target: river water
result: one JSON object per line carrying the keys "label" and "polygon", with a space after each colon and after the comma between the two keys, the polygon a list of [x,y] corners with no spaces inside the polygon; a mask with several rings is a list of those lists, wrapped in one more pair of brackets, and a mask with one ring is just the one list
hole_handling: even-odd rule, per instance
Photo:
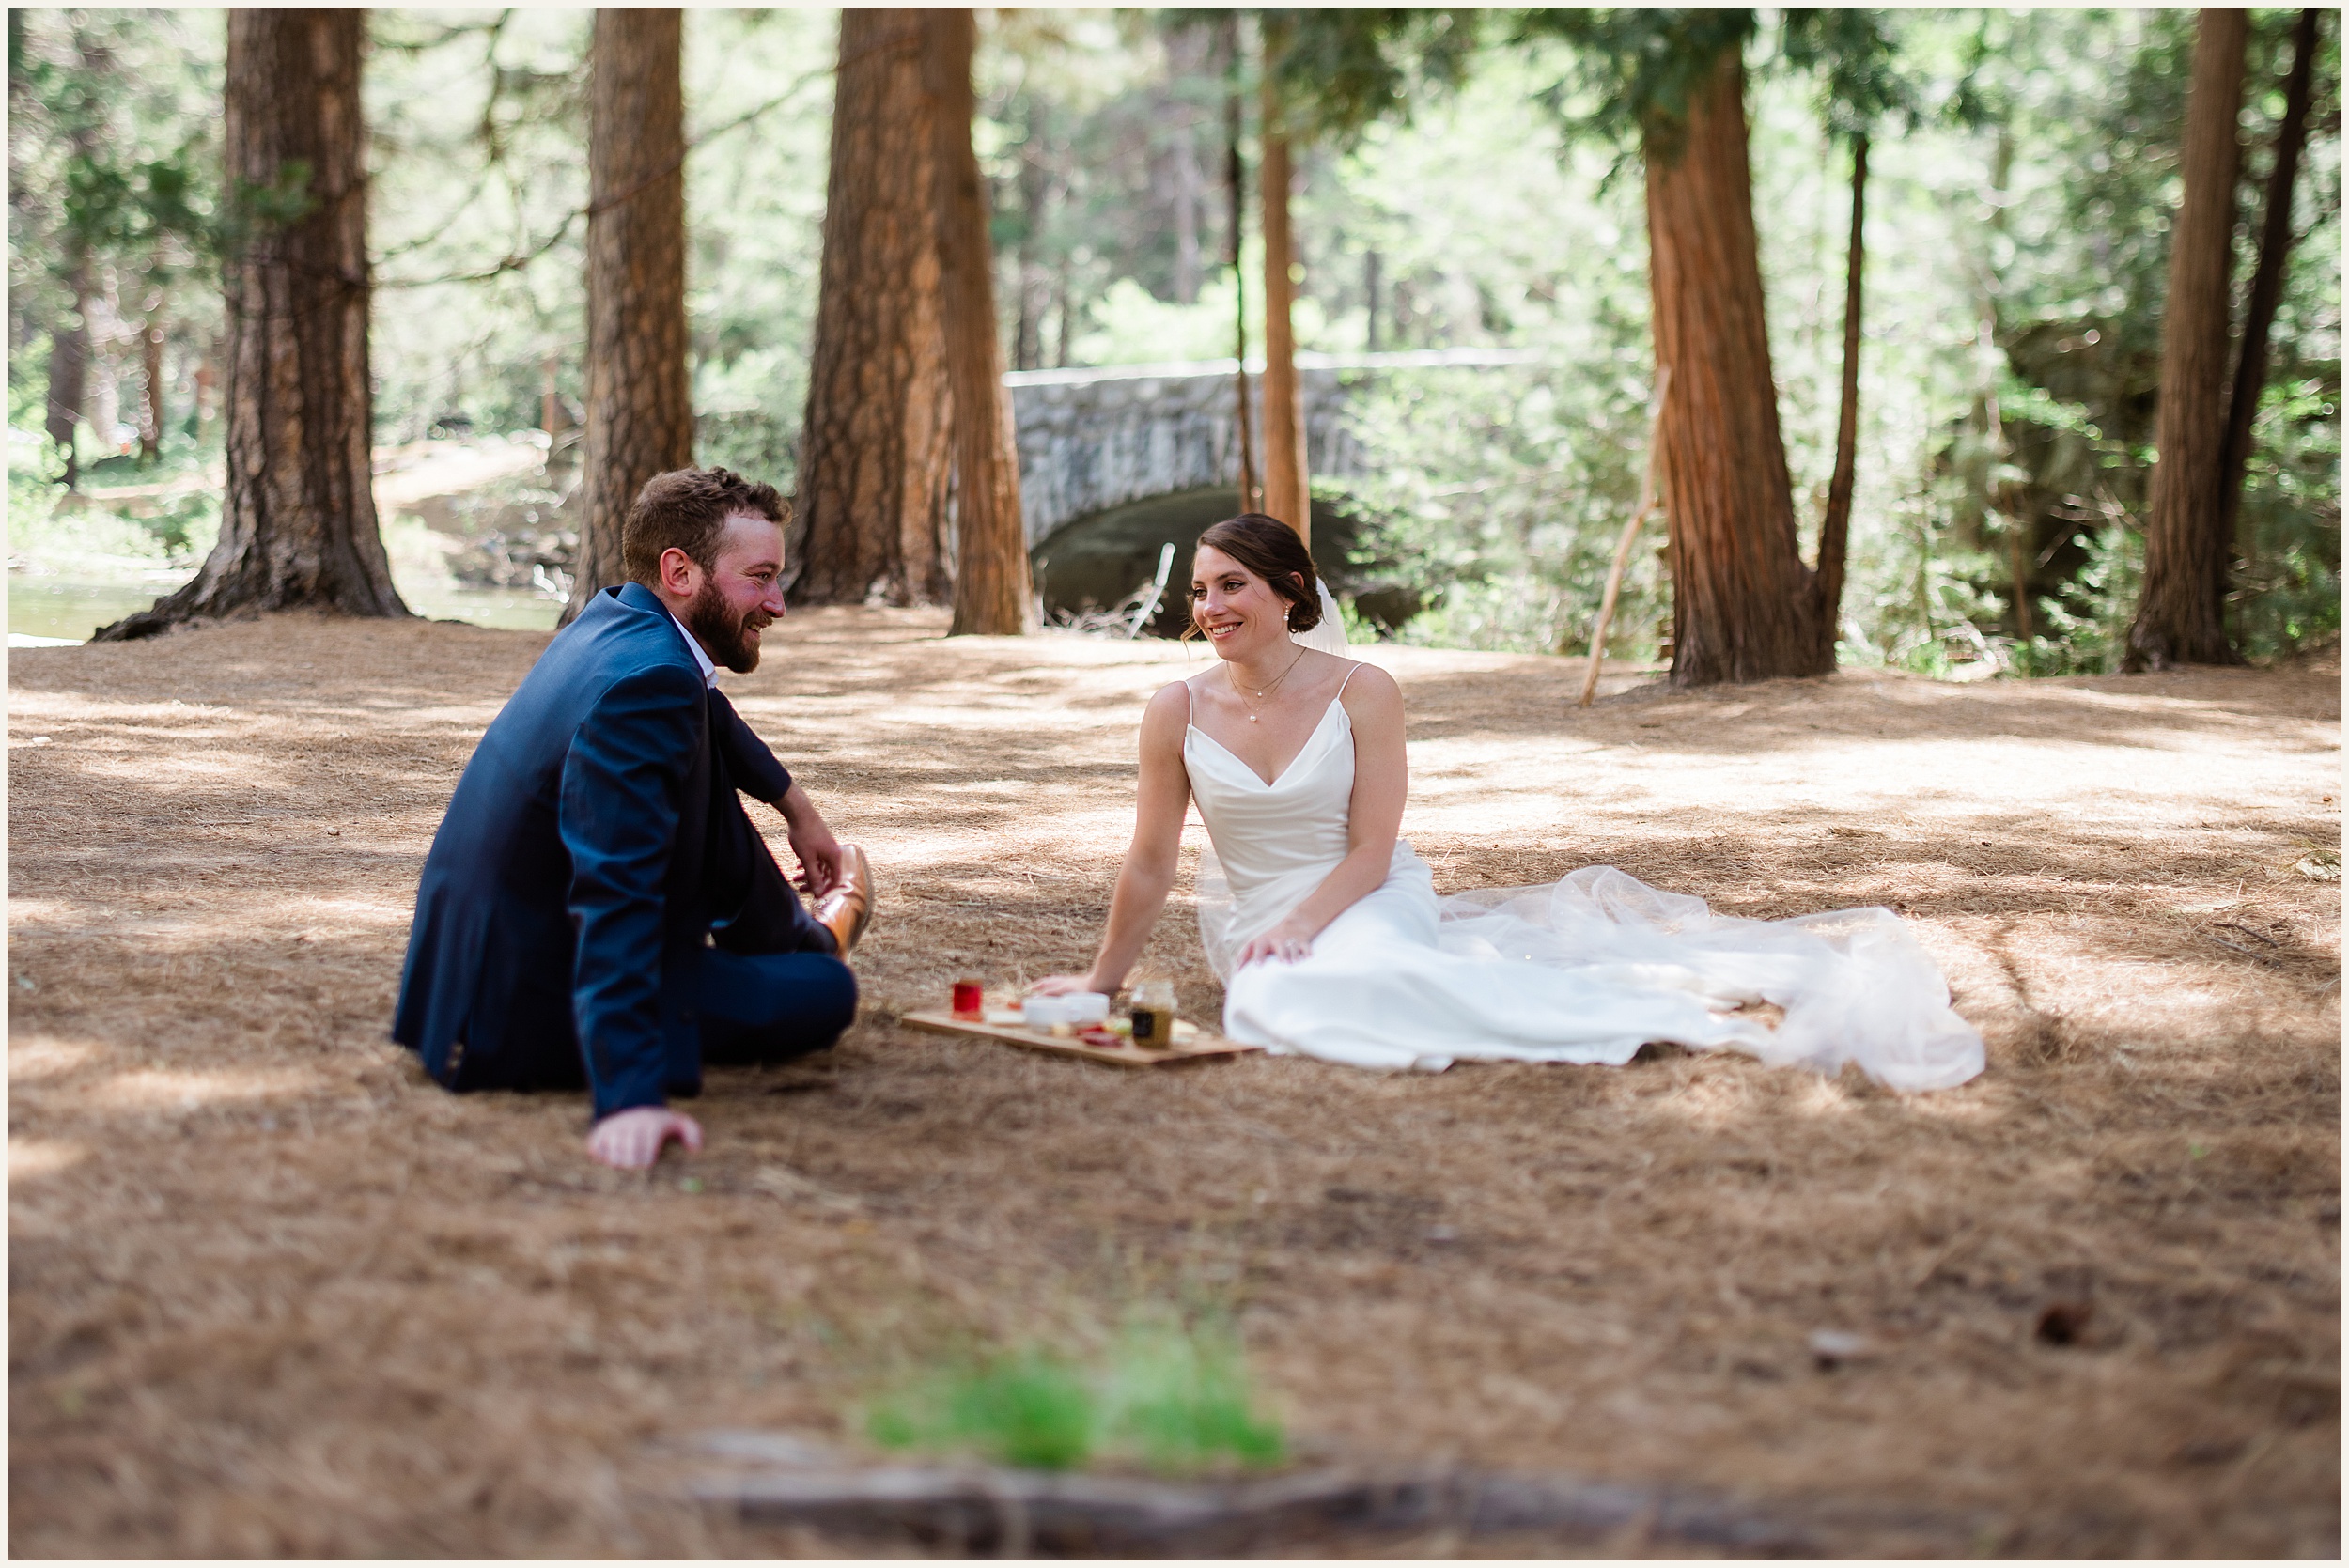
{"label": "river water", "polygon": [[[9,635],[82,643],[99,627],[145,609],[179,584],[167,576],[143,582],[77,580],[66,577],[10,572],[8,578],[7,629]],[[437,619],[455,619],[492,628],[552,631],[561,609],[560,602],[526,592],[461,586],[443,582],[401,582],[396,572],[394,581],[407,605],[417,614]]]}

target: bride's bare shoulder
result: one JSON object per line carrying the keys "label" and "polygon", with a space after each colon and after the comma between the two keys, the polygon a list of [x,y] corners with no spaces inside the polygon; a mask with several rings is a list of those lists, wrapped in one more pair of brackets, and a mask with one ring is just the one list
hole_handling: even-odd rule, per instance
{"label": "bride's bare shoulder", "polygon": [[1346,708],[1346,718],[1360,730],[1364,725],[1394,725],[1399,731],[1403,722],[1403,688],[1395,685],[1395,678],[1375,664],[1358,664],[1343,679],[1347,683],[1336,697]]}
{"label": "bride's bare shoulder", "polygon": [[1178,731],[1189,723],[1192,710],[1191,694],[1188,680],[1175,680],[1160,688],[1146,705],[1143,720],[1144,731],[1152,731],[1171,727]]}
{"label": "bride's bare shoulder", "polygon": [[1191,706],[1193,691],[1192,681],[1197,677],[1193,676],[1171,681],[1159,688],[1153,695],[1148,706],[1152,711],[1165,706],[1187,712]]}
{"label": "bride's bare shoulder", "polygon": [[1333,655],[1323,655],[1335,664],[1345,667],[1341,698],[1350,714],[1358,713],[1356,703],[1361,702],[1372,706],[1401,708],[1401,694],[1399,685],[1389,673],[1374,664],[1344,659]]}

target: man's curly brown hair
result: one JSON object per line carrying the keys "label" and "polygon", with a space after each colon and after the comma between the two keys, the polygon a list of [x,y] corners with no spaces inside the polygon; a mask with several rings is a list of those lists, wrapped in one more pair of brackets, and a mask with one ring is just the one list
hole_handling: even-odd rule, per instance
{"label": "man's curly brown hair", "polygon": [[716,547],[727,517],[738,514],[758,516],[784,526],[790,516],[789,505],[772,486],[748,480],[725,469],[688,469],[661,473],[646,482],[632,503],[623,526],[622,555],[629,577],[650,587],[658,584],[660,557],[670,548],[680,549],[707,572],[714,567]]}

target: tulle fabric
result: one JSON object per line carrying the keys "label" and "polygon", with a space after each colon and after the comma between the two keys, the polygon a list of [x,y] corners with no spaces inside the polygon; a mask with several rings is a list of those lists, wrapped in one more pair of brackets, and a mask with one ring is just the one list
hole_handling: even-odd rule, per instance
{"label": "tulle fabric", "polygon": [[1715,914],[1701,898],[1655,889],[1612,866],[1579,868],[1550,885],[1472,891],[1440,900],[1439,943],[1444,953],[1470,958],[1501,958],[1582,972],[1595,981],[1629,970],[1687,987],[1724,1009],[1768,1001],[1784,1011],[1778,1026],[1737,1045],[1771,1064],[1800,1065],[1832,1075],[1849,1062],[1892,1088],[1912,1092],[1954,1087],[1980,1074],[1985,1064],[1983,1039],[1952,1009],[1938,968],[1894,912],[1877,906],[1764,921]]}
{"label": "tulle fabric", "polygon": [[1326,582],[1316,582],[1322,614],[1317,624],[1307,631],[1291,633],[1292,642],[1298,644],[1340,656],[1346,655],[1350,645],[1339,608]]}
{"label": "tulle fabric", "polygon": [[[1406,842],[1397,845],[1386,882],[1323,929],[1304,960],[1258,962],[1235,974],[1231,959],[1245,942],[1293,909],[1342,858],[1354,761],[1350,725],[1336,704],[1299,757],[1269,786],[1196,728],[1186,736],[1186,765],[1211,843],[1201,853],[1195,891],[1203,948],[1226,988],[1225,1032],[1252,1045],[1368,1067],[1439,1069],[1462,1059],[1622,1063],[1648,1040],[1744,1051],[1767,1063],[1835,1073],[1849,1062],[1895,1090],[1952,1088],[1983,1070],[1981,1036],[1953,1012],[1940,970],[1896,915],[1881,908],[1855,908],[1767,922],[1714,914],[1702,899],[1652,888],[1612,866],[1584,867],[1548,886],[1478,890],[1438,900],[1428,869]],[[1759,1002],[1782,1010],[1774,1026],[1763,1021]]]}

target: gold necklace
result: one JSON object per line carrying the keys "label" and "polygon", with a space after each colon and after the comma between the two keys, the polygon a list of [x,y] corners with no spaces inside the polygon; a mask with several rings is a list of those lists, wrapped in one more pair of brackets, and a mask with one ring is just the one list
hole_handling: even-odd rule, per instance
{"label": "gold necklace", "polygon": [[[1290,664],[1268,686],[1255,691],[1254,696],[1260,701],[1278,688],[1301,660],[1306,648],[1299,647]],[[1249,722],[1259,722],[1259,716],[1247,699],[1247,692],[1239,687],[1236,677],[1231,678],[1236,694],[1240,695],[1244,708],[1248,709]],[[1227,665],[1227,676],[1231,668]]]}

